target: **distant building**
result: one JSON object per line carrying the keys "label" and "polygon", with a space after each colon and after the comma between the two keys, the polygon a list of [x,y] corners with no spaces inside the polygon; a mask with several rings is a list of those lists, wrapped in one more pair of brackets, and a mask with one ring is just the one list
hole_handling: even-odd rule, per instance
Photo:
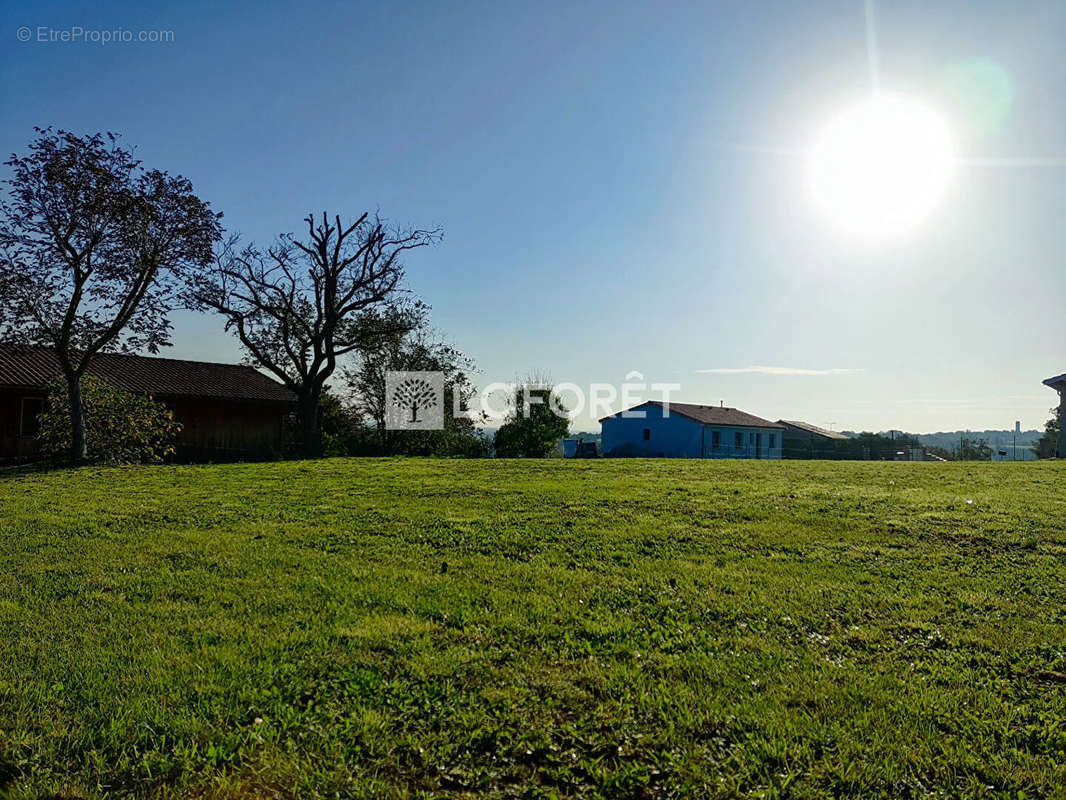
{"label": "distant building", "polygon": [[991,455],[991,461],[1032,461],[1037,460],[1037,454],[1031,445],[1000,444],[992,446]]}
{"label": "distant building", "polygon": [[[126,391],[149,396],[168,407],[182,427],[175,443],[179,460],[227,460],[271,457],[280,454],[283,420],[295,405],[295,397],[286,387],[248,366],[190,361],[101,352],[93,358],[87,374],[105,380]],[[50,384],[62,374],[55,351],[44,347],[0,346],[0,461],[27,460],[37,456],[36,430]]]}
{"label": "distant building", "polygon": [[1059,394],[1060,398],[1060,424],[1058,448],[1057,453],[1058,457],[1066,457],[1066,373],[1042,381],[1045,385],[1056,390]]}
{"label": "distant building", "polygon": [[840,459],[854,457],[845,446],[851,440],[848,436],[804,422],[792,420],[778,420],[778,424],[783,426],[783,457],[799,459]]}
{"label": "distant building", "polygon": [[603,455],[611,457],[716,458],[781,459],[783,426],[734,408],[678,403],[665,404],[658,401],[649,401],[630,409],[601,419]]}
{"label": "distant building", "polygon": [[895,456],[894,460],[899,461],[926,461],[926,456],[924,448],[919,446],[903,446],[895,452]]}
{"label": "distant building", "polygon": [[582,438],[567,438],[562,441],[563,454],[564,458],[598,458],[599,454],[596,441]]}

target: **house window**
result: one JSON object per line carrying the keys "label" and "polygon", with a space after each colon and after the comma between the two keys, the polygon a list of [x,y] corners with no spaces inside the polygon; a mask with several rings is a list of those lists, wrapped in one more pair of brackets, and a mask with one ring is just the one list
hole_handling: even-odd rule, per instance
{"label": "house window", "polygon": [[44,402],[42,398],[33,398],[27,397],[21,399],[21,404],[19,426],[19,437],[31,438],[36,436],[39,430],[39,415],[43,413]]}
{"label": "house window", "polygon": [[644,429],[643,430],[643,440],[646,441],[650,441],[650,438],[651,430],[646,428]]}
{"label": "house window", "polygon": [[739,451],[744,448],[743,435],[741,432],[735,432],[735,449]]}
{"label": "house window", "polygon": [[712,449],[716,449],[716,450],[720,448],[720,431],[714,430],[712,433]]}
{"label": "house window", "polygon": [[770,432],[769,437],[769,441],[768,446],[772,451],[776,446],[776,434]]}

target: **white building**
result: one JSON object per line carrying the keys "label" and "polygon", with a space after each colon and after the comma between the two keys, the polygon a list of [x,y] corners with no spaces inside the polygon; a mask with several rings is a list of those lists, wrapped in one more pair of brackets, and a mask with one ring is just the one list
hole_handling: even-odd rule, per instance
{"label": "white building", "polygon": [[618,457],[721,458],[781,459],[783,426],[733,408],[677,403],[664,404],[658,401],[649,401],[633,408],[601,419],[603,455]]}

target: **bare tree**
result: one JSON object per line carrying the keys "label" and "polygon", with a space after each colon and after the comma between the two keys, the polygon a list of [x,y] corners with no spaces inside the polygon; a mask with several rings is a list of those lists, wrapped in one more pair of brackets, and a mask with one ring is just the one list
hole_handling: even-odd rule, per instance
{"label": "bare tree", "polygon": [[50,346],[55,350],[66,383],[71,422],[71,459],[80,463],[86,456],[85,425],[80,381],[97,353],[108,350],[156,352],[169,342],[169,315],[178,289],[189,273],[211,263],[214,245],[221,237],[220,216],[194,194],[189,180],[156,170],[144,171],[129,149],[121,147],[113,134],[80,137],[65,131],[39,128],[27,156],[14,155],[4,164],[11,168],[8,197],[0,206],[0,336],[9,341]]}
{"label": "bare tree", "polygon": [[437,242],[441,237],[440,229],[404,231],[389,228],[380,219],[365,213],[346,227],[336,215],[331,222],[325,212],[318,221],[311,215],[305,218],[307,238],[304,242],[287,233],[264,252],[251,245],[240,249],[238,240],[232,238],[217,259],[215,268],[192,283],[186,299],[193,308],[215,311],[226,318],[226,328],[238,336],[251,362],[271,372],[296,395],[304,456],[316,457],[322,453],[318,411],[324,387],[343,356],[389,336],[402,336],[416,325],[421,316],[421,304],[404,302],[402,257],[407,251]]}

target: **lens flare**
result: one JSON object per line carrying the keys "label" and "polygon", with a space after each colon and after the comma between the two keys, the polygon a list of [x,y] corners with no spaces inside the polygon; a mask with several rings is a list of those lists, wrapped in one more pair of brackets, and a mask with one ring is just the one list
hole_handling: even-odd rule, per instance
{"label": "lens flare", "polygon": [[818,137],[809,155],[808,170],[815,203],[832,227],[850,235],[870,239],[883,239],[902,235],[930,216],[947,191],[955,162],[951,135],[943,118],[922,104],[903,97],[876,95],[846,110],[830,122]]}

